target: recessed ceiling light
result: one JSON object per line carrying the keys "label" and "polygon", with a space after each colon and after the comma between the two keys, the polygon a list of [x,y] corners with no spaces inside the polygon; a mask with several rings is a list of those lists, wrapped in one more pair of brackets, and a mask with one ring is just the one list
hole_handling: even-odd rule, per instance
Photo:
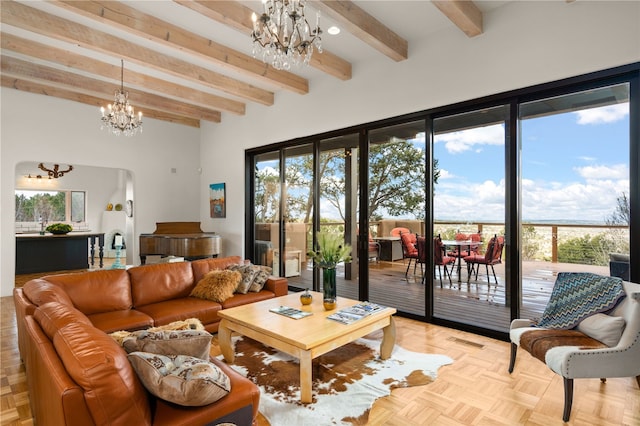
{"label": "recessed ceiling light", "polygon": [[340,33],[340,29],[336,26],[332,26],[328,28],[327,32],[331,35],[336,35]]}

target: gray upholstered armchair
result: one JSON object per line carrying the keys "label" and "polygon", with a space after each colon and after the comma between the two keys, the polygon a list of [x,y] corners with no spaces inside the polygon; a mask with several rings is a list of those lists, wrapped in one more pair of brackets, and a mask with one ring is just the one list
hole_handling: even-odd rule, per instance
{"label": "gray upholstered armchair", "polygon": [[[623,282],[626,297],[608,314],[597,314],[583,320],[575,330],[560,330],[575,334],[571,336],[558,335],[554,341],[538,342],[545,348],[544,361],[551,370],[563,377],[565,398],[563,420],[569,421],[573,396],[573,378],[599,378],[604,382],[606,378],[621,377],[635,377],[640,387],[640,284]],[[510,333],[511,347],[510,374],[514,370],[517,348],[534,346],[528,344],[521,346],[527,337],[527,332],[533,330],[541,330],[537,327],[531,327],[531,320],[516,319],[512,322]],[[580,349],[585,346],[591,346],[591,349]],[[584,339],[595,339],[595,343]],[[562,342],[563,337],[568,340]]]}

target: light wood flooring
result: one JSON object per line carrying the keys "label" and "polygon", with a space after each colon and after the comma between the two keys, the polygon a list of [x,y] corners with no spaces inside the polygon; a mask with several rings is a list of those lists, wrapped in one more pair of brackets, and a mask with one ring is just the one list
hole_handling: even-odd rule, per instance
{"label": "light wood flooring", "polygon": [[[445,354],[454,359],[454,364],[439,369],[437,380],[426,386],[393,390],[391,396],[380,399],[374,405],[367,425],[562,425],[563,393],[562,380],[543,365],[523,351],[519,353],[514,374],[508,374],[509,343],[404,318],[397,318],[397,344],[411,351]],[[634,378],[616,378],[601,384],[600,379],[579,379],[575,381],[573,409],[569,425],[640,425],[640,390]],[[32,425],[25,370],[18,356],[15,313],[12,297],[2,297],[0,301],[1,314],[0,361],[0,425]],[[268,422],[261,416],[257,426],[268,426]],[[322,419],[318,419],[317,425],[323,426]]]}

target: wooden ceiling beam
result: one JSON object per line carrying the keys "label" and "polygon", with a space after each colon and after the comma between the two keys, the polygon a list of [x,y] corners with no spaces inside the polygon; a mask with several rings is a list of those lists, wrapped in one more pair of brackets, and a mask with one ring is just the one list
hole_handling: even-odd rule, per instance
{"label": "wooden ceiling beam", "polygon": [[[112,84],[75,74],[5,55],[0,56],[2,74],[19,78],[27,81],[46,82],[51,86],[96,96],[112,97],[116,89],[119,89],[120,85]],[[135,89],[125,88],[129,93],[129,98],[134,107],[141,109],[145,107],[169,112],[178,115],[182,115],[193,118],[215,122],[220,122],[221,116],[220,112],[206,109]]]}
{"label": "wooden ceiling beam", "polygon": [[[28,40],[6,33],[0,33],[0,41],[2,49],[15,52],[31,57],[59,64],[70,68],[84,71],[111,79],[119,79],[121,67],[85,57],[81,55]],[[183,100],[187,103],[196,105],[213,110],[221,109],[227,112],[231,107],[236,114],[244,114],[245,110],[244,104],[184,86],[176,84],[130,70],[125,69],[125,80],[128,85],[136,85],[152,91],[155,91],[176,99]]]}
{"label": "wooden ceiling beam", "polygon": [[482,13],[472,1],[464,0],[432,0],[433,4],[451,21],[469,37],[474,37],[483,33],[483,20]]}
{"label": "wooden ceiling beam", "polygon": [[[308,80],[286,71],[277,70],[258,60],[180,27],[139,11],[120,2],[112,1],[79,1],[57,0],[52,3],[68,10],[127,31],[135,35],[149,39],[171,49],[184,51],[213,62],[225,69],[299,94],[308,94],[309,87]],[[249,47],[249,37],[246,43]]]}
{"label": "wooden ceiling beam", "polygon": [[371,15],[351,1],[345,0],[319,0],[312,3],[312,7],[318,9],[340,23],[346,30],[385,55],[397,62],[408,59],[408,42]]}
{"label": "wooden ceiling beam", "polygon": [[14,1],[4,0],[2,4],[2,11],[1,15],[2,23],[75,44],[88,49],[116,56],[165,73],[219,90],[225,93],[268,106],[272,105],[274,101],[274,93],[223,75],[174,57],[166,55],[97,30],[47,13]]}
{"label": "wooden ceiling beam", "polygon": [[[99,125],[99,113],[98,108],[112,102],[106,99],[52,86],[48,84],[25,80],[3,74],[1,77],[1,85],[4,87],[26,92],[59,98],[90,105],[96,107],[96,125]],[[183,116],[172,114],[165,111],[159,111],[147,108],[140,109],[143,113],[143,118],[151,118],[198,128],[200,127],[200,120]]]}
{"label": "wooden ceiling beam", "polygon": [[[237,2],[231,1],[174,0],[175,2],[218,22],[222,23],[241,32],[247,36],[247,43],[250,43],[249,35],[253,29],[253,25],[251,19],[252,9]],[[343,81],[352,79],[352,67],[349,62],[330,52],[323,48],[322,54],[315,49],[309,65],[314,68],[326,73]]]}

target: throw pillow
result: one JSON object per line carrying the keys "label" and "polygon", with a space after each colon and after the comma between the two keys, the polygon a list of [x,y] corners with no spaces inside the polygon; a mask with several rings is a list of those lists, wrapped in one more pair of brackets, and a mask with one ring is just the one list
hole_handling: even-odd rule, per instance
{"label": "throw pillow", "polygon": [[161,399],[184,406],[201,406],[210,404],[227,395],[231,389],[230,378],[213,363],[185,355],[172,355],[168,356],[143,352],[133,352],[127,356],[140,380],[150,393]]}
{"label": "throw pillow", "polygon": [[215,270],[208,273],[200,280],[192,291],[190,295],[191,296],[214,301],[221,303],[232,296],[242,277],[240,272],[228,270]]}
{"label": "throw pillow", "polygon": [[256,268],[259,268],[259,271],[257,272],[249,289],[250,292],[257,292],[261,291],[269,277],[270,277],[272,272],[272,268],[265,266],[256,265]]}
{"label": "throw pillow", "polygon": [[610,347],[616,346],[620,339],[625,326],[625,321],[623,317],[612,316],[600,313],[587,317],[578,324],[577,329],[588,336],[601,342]]}
{"label": "throw pillow", "polygon": [[153,331],[143,330],[134,332],[123,340],[123,346],[127,353],[136,352],[146,352],[164,355],[186,355],[205,360],[209,359],[212,335],[206,331],[192,330],[179,330]]}
{"label": "throw pillow", "polygon": [[242,276],[242,278],[238,284],[237,288],[235,290],[236,293],[246,294],[251,286],[256,275],[258,271],[250,264],[246,265],[231,265],[226,269],[230,270],[240,272]]}

